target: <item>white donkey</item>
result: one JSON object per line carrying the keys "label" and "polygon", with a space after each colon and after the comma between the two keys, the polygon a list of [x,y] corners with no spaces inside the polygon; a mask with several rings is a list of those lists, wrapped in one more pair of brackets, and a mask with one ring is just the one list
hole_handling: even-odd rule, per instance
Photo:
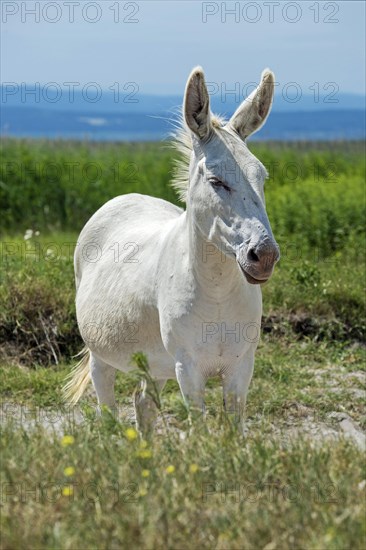
{"label": "white donkey", "polygon": [[[65,388],[67,398],[74,403],[79,399],[91,377],[100,404],[115,408],[114,385],[116,369],[126,372],[136,367],[131,364],[131,355],[139,350],[146,354],[151,377],[161,391],[167,379],[177,378],[185,403],[203,411],[205,383],[209,377],[222,377],[225,410],[236,413],[241,421],[254,363],[254,355],[258,343],[262,308],[261,284],[268,280],[279,257],[279,249],[274,239],[266,212],[263,186],[267,170],[249,150],[244,140],[263,125],[271,109],[274,87],[274,74],[268,70],[264,70],[259,86],[241,105],[227,124],[210,113],[209,98],[202,69],[198,67],[193,70],[187,82],[183,109],[184,121],[177,139],[178,147],[185,160],[181,162],[174,183],[186,200],[186,211],[163,200],[139,194],[128,194],[111,199],[93,215],[82,230],[75,253],[76,297],[77,320],[87,351]],[[135,393],[135,410],[139,430],[150,430],[157,410],[148,383],[144,382],[140,391]]]}

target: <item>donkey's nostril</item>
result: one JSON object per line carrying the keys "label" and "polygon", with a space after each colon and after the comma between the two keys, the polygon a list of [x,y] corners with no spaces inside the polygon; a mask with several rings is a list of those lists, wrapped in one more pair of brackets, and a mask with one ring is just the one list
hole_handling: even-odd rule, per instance
{"label": "donkey's nostril", "polygon": [[249,260],[253,262],[259,262],[259,258],[255,252],[253,248],[251,248],[250,250],[249,248],[247,255]]}

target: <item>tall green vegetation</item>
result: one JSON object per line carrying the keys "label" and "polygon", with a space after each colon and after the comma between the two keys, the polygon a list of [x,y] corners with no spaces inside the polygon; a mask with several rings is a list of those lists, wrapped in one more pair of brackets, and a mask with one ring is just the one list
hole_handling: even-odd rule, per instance
{"label": "tall green vegetation", "polygon": [[[0,229],[3,233],[24,231],[29,228],[45,231],[64,230],[78,232],[90,216],[106,201],[118,195],[133,192],[149,194],[177,203],[177,197],[169,185],[176,153],[169,147],[169,143],[153,143],[109,144],[55,141],[5,140],[2,147],[2,159],[0,177],[0,202],[1,206]],[[270,177],[266,187],[268,209],[274,229],[283,243],[289,238],[294,239],[303,246],[318,247],[323,254],[330,254],[342,247],[350,234],[362,232],[364,211],[363,188],[364,163],[361,143],[352,144],[331,143],[326,147],[320,144],[312,148],[307,144],[252,144],[251,148],[267,167]]]}

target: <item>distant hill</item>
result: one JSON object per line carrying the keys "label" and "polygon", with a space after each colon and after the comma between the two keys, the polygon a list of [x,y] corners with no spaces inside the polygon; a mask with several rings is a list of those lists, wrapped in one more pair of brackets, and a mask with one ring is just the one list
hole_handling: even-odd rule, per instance
{"label": "distant hill", "polygon": [[[13,106],[3,105],[1,109],[1,134],[11,136],[57,138],[63,138],[134,141],[157,140],[167,138],[174,128],[171,119],[171,113],[165,111],[145,113],[137,112],[100,111],[91,106],[88,111],[66,110],[25,106]],[[365,111],[359,109],[337,110],[296,111],[293,106],[294,111],[286,112],[273,111],[264,127],[252,138],[263,140],[303,140],[365,139]]]}
{"label": "distant hill", "polygon": [[[152,114],[170,113],[178,111],[182,104],[182,96],[176,95],[150,95],[141,93],[136,84],[130,83],[125,90],[121,89],[118,94],[108,90],[106,91],[98,90],[92,87],[87,87],[83,92],[78,88],[73,93],[66,89],[30,85],[22,86],[13,94],[4,85],[0,87],[1,95],[1,107],[40,108],[53,111],[71,111],[81,113],[111,113],[137,113]],[[364,95],[332,93],[334,88],[329,87],[328,94],[322,94],[315,100],[315,94],[303,94],[296,99],[296,89],[288,87],[289,100],[284,99],[285,89],[276,89],[273,110],[279,112],[341,110],[365,110],[365,99]],[[222,86],[218,93],[211,94],[211,105],[212,111],[226,115],[231,114],[241,102],[243,98],[238,94],[225,93],[225,89]],[[32,89],[36,89],[37,93],[25,92]]]}

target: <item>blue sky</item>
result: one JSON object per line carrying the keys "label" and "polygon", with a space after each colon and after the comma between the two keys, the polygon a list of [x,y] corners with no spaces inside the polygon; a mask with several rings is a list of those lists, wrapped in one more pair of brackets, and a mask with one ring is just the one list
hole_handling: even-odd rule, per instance
{"label": "blue sky", "polygon": [[[199,64],[203,66],[207,80],[228,87],[258,81],[261,71],[268,66],[274,71],[280,88],[295,81],[305,93],[313,93],[309,88],[319,82],[320,89],[330,82],[337,83],[340,92],[365,93],[365,2],[247,2],[151,1],[121,2],[105,0],[97,2],[79,1],[6,2],[2,0],[1,47],[1,81],[6,82],[55,82],[62,86],[64,82],[90,83],[97,82],[104,90],[115,83],[137,82],[141,93],[170,94],[182,94],[187,77],[192,67]],[[28,10],[36,10],[39,23]],[[70,22],[72,7],[74,3],[74,20]],[[237,9],[234,15],[227,12]]]}

